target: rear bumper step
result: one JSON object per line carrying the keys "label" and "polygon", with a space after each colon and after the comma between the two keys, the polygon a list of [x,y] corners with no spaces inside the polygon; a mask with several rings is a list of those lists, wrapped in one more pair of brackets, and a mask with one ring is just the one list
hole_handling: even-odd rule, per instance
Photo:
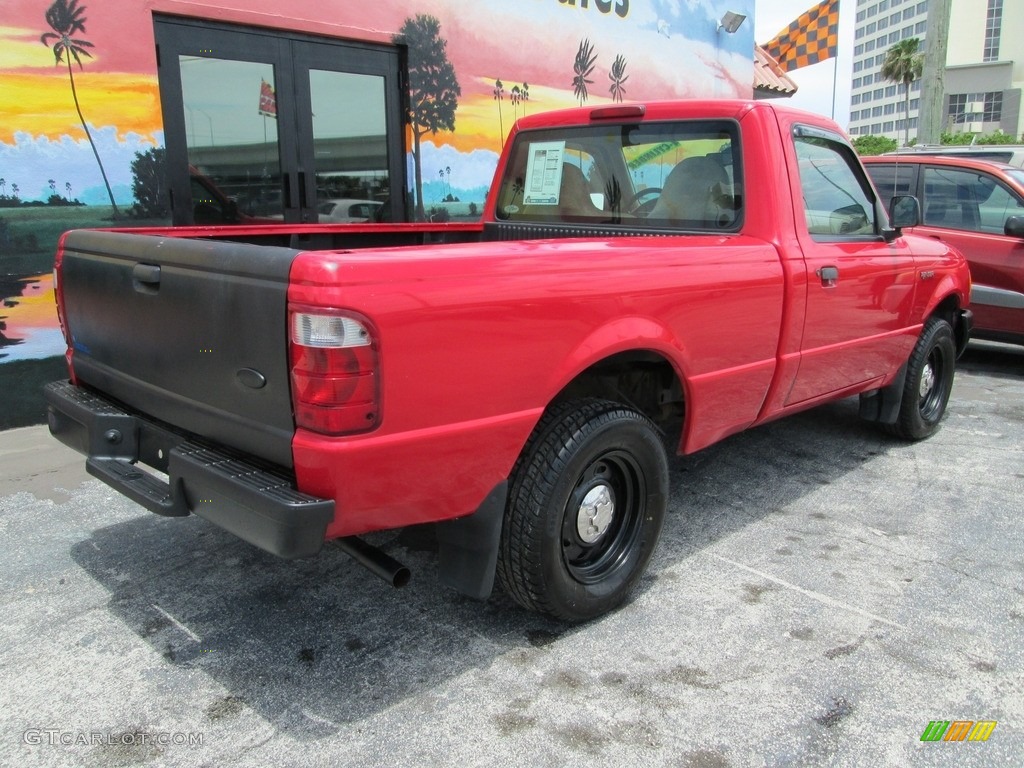
{"label": "rear bumper step", "polygon": [[[194,513],[268,552],[289,559],[315,555],[322,547],[327,526],[334,518],[334,501],[315,497],[296,490],[288,473],[246,456],[183,436],[128,411],[100,396],[66,382],[54,382],[44,387],[50,432],[63,443],[87,456],[87,471],[148,510],[165,516],[182,516]],[[139,461],[167,474],[167,482],[137,467]]]}

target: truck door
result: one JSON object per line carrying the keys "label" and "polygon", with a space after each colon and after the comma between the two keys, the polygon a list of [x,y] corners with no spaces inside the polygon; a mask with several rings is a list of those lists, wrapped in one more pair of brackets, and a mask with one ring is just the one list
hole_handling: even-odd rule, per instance
{"label": "truck door", "polygon": [[798,215],[797,227],[808,277],[806,311],[798,373],[785,404],[793,405],[882,377],[896,369],[909,353],[916,333],[910,328],[915,280],[915,261],[903,237],[887,242],[881,237],[882,215],[871,186],[850,145],[841,137],[826,130],[796,125],[792,133],[791,175],[796,175],[799,197],[795,204],[803,208],[803,222]]}

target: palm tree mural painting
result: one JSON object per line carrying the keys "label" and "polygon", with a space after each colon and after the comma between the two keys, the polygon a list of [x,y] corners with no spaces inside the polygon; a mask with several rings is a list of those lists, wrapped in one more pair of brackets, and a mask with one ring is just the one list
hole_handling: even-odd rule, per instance
{"label": "palm tree mural painting", "polygon": [[503,148],[504,136],[503,121],[501,104],[504,92],[504,85],[500,79],[496,79],[493,92],[494,98],[498,103],[499,123],[499,130],[501,141],[501,145]]}
{"label": "palm tree mural painting", "polygon": [[593,72],[597,56],[589,39],[584,39],[580,44],[575,58],[573,83],[575,96],[580,102],[581,107],[588,99],[587,85],[592,84],[594,80],[588,79]]}
{"label": "palm tree mural painting", "polygon": [[513,107],[513,120],[515,121],[518,117],[517,107],[521,99],[521,89],[519,85],[514,85],[510,91],[510,101]]}
{"label": "palm tree mural painting", "polygon": [[904,119],[905,136],[904,145],[909,144],[910,114],[909,116],[910,87],[913,82],[921,77],[923,69],[923,56],[919,51],[919,39],[915,37],[902,40],[888,49],[885,54],[881,70],[881,77],[892,82],[902,84],[905,90]]}
{"label": "palm tree mural painting", "polygon": [[93,57],[86,49],[95,47],[91,42],[72,36],[80,33],[85,34],[85,6],[79,5],[78,0],[57,0],[45,11],[45,20],[53,31],[44,33],[39,40],[48,47],[52,46],[56,65],[61,65],[66,60],[71,88],[76,110],[99,167],[115,218],[119,215],[112,191],[99,155],[80,106],[73,74],[72,59],[84,70],[80,56]]}
{"label": "palm tree mural painting", "polygon": [[1,177],[0,178],[0,195],[5,195],[6,191],[6,179]]}
{"label": "palm tree mural painting", "polygon": [[624,86],[629,77],[625,72],[626,70],[627,61],[623,55],[620,54],[616,56],[608,76],[611,81],[610,92],[614,101],[619,102],[623,102],[626,91]]}
{"label": "palm tree mural painting", "polygon": [[446,40],[440,36],[440,22],[436,17],[420,14],[406,20],[393,41],[397,44],[406,44],[408,51],[407,71],[409,86],[409,100],[406,117],[412,131],[413,142],[414,178],[417,218],[424,219],[421,153],[421,139],[428,133],[436,134],[440,130],[455,131],[455,113],[461,90],[454,68],[446,54]]}
{"label": "palm tree mural painting", "polygon": [[450,180],[451,170],[450,166],[446,166],[444,170],[447,179],[448,197],[449,201],[453,198],[451,185]]}

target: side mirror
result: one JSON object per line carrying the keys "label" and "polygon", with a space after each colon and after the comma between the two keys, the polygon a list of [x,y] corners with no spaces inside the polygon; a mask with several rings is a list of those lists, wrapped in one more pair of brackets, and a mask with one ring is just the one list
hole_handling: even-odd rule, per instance
{"label": "side mirror", "polygon": [[1024,238],[1024,216],[1018,215],[1009,216],[1004,225],[1004,234],[1013,237]]}
{"label": "side mirror", "polygon": [[907,227],[918,226],[921,222],[921,211],[919,202],[916,197],[908,195],[900,195],[892,198],[889,209],[890,225],[897,230]]}

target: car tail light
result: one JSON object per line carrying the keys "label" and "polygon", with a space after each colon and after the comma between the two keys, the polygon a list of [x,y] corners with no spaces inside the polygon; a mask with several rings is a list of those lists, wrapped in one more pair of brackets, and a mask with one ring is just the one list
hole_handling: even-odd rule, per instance
{"label": "car tail light", "polygon": [[289,344],[293,408],[297,426],[328,435],[342,435],[368,431],[378,426],[381,418],[378,343],[369,320],[349,311],[291,306],[289,314]]}
{"label": "car tail light", "polygon": [[65,357],[67,363],[69,378],[72,384],[77,384],[76,378],[73,366],[73,348],[70,330],[67,325],[62,277],[65,242],[68,233],[64,232],[59,239],[55,257],[53,276],[53,285],[58,321],[66,344]]}

